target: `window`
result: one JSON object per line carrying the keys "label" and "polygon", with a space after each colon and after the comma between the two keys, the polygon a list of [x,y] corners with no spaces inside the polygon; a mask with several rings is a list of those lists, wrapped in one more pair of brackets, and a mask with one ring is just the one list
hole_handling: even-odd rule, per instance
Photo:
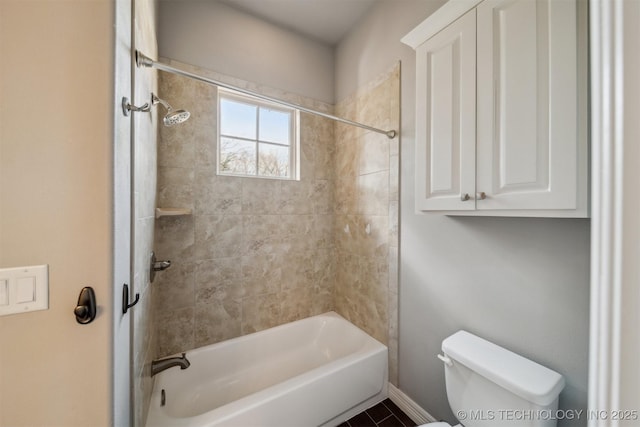
{"label": "window", "polygon": [[296,110],[280,106],[228,90],[219,89],[218,96],[218,174],[288,179],[297,179],[297,130],[298,114]]}

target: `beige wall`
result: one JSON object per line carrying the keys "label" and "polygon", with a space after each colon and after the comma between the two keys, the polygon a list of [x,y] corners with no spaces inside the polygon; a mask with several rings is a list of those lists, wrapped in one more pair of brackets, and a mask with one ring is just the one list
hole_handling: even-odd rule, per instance
{"label": "beige wall", "polygon": [[[624,44],[624,83],[619,75],[610,83],[601,83],[612,89],[623,83],[625,89],[616,92],[616,99],[624,92],[624,105],[618,104],[614,107],[604,105],[596,107],[605,117],[613,112],[607,108],[615,108],[614,113],[621,114],[618,108],[625,109],[621,124],[624,128],[624,148],[618,138],[612,138],[606,149],[604,140],[594,145],[594,150],[624,153],[624,164],[607,170],[604,174],[620,171],[620,166],[624,168],[624,178],[616,181],[616,192],[622,204],[616,204],[615,211],[625,209],[616,220],[609,224],[605,215],[601,212],[593,231],[594,235],[599,231],[611,231],[619,226],[622,232],[609,242],[614,246],[622,239],[621,250],[611,263],[620,263],[621,273],[618,280],[612,280],[609,284],[612,293],[620,293],[622,299],[621,312],[614,315],[612,321],[621,321],[620,334],[619,365],[621,380],[619,384],[611,385],[613,395],[619,393],[619,408],[628,408],[637,407],[640,400],[640,367],[636,358],[640,351],[640,338],[637,332],[640,321],[640,266],[637,261],[640,257],[640,201],[635,197],[628,197],[628,188],[635,188],[640,180],[640,124],[637,117],[640,112],[640,83],[637,77],[640,70],[640,55],[635,47],[640,35],[640,2],[624,2],[616,7],[624,17],[624,22],[618,24],[624,27],[624,36],[616,40],[617,48]],[[594,186],[602,188],[599,200],[604,200],[604,193],[613,189],[613,185],[606,187],[602,184],[603,178],[601,174]],[[609,355],[599,347],[601,357],[595,357],[594,365]],[[615,356],[606,362],[608,366],[616,366],[618,362]],[[605,67],[599,78],[607,78],[601,75],[619,65],[611,63],[611,68]],[[600,261],[609,260],[609,255],[600,253]],[[611,276],[602,274],[598,280],[607,281]],[[594,118],[604,126],[604,117]],[[593,398],[590,403],[595,407],[599,402]],[[595,380],[590,391],[595,394]],[[625,422],[628,425],[636,424],[635,420]],[[599,309],[609,306],[602,302]],[[614,131],[619,137],[620,127]],[[603,98],[603,104],[612,98]],[[609,350],[614,354],[618,349],[614,348]],[[594,138],[599,138],[598,134],[594,130]],[[593,286],[595,290],[601,292],[601,288]],[[597,208],[605,211],[604,205]],[[596,371],[592,365],[591,374]],[[600,319],[605,325],[609,322]],[[597,339],[604,341],[602,335]],[[617,276],[618,272],[609,274]],[[603,395],[601,388],[599,395]],[[623,55],[618,52],[616,56]]]}
{"label": "beige wall", "polygon": [[[0,223],[0,267],[49,264],[49,310],[0,317],[0,426],[36,425],[109,425],[111,416],[111,287],[111,161],[113,94],[113,4],[108,0],[55,2],[2,0],[0,4]],[[97,319],[87,326],[76,323],[73,312],[81,287],[90,285],[95,289],[99,309]]]}

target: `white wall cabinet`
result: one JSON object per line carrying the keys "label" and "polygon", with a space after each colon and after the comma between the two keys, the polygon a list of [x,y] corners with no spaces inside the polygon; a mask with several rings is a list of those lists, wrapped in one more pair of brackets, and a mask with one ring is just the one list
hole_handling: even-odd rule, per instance
{"label": "white wall cabinet", "polygon": [[420,95],[417,104],[417,133],[421,141],[416,148],[416,157],[422,162],[416,171],[416,192],[422,196],[415,202],[419,210],[474,210],[472,199],[475,187],[476,139],[476,15],[473,9],[417,48],[416,64],[417,70],[416,92]]}
{"label": "white wall cabinet", "polygon": [[401,40],[416,49],[416,210],[468,215],[571,217],[588,217],[588,152],[586,128],[586,17],[575,0],[558,1],[548,0],[457,0],[446,4]]}

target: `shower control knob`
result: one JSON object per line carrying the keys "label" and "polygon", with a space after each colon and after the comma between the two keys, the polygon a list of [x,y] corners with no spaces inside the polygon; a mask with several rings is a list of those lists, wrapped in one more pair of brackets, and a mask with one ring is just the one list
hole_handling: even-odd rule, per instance
{"label": "shower control knob", "polygon": [[167,260],[165,261],[158,261],[154,262],[153,267],[154,270],[157,271],[163,271],[170,267],[171,267],[171,261]]}

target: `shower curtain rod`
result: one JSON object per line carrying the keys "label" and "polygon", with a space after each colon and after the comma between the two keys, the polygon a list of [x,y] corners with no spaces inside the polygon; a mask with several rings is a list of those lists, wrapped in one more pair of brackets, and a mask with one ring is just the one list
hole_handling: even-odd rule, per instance
{"label": "shower curtain rod", "polygon": [[270,102],[278,104],[304,112],[320,116],[336,121],[386,135],[389,139],[393,139],[398,133],[394,130],[384,130],[322,112],[267,96],[218,81],[185,71],[162,62],[153,60],[140,52],[136,50],[136,63],[138,67],[156,68],[157,69],[186,77],[223,88],[232,90]]}

